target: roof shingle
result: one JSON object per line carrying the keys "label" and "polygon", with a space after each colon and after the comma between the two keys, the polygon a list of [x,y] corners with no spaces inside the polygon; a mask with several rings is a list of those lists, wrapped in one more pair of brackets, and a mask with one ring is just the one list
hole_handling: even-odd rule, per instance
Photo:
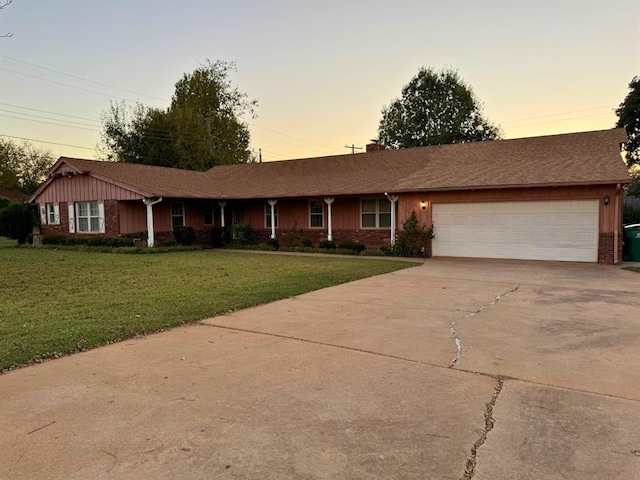
{"label": "roof shingle", "polygon": [[518,139],[435,146],[262,163],[217,166],[206,172],[200,172],[136,164],[93,161],[61,157],[62,161],[79,170],[128,186],[145,196],[183,198],[279,198],[394,193],[414,191],[566,185],[629,183],[630,177],[620,154],[620,144],[628,139],[623,129],[607,130]]}

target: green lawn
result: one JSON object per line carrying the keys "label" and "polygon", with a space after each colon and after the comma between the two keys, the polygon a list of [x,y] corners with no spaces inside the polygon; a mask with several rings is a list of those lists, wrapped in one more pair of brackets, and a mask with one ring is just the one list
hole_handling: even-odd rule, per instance
{"label": "green lawn", "polygon": [[13,242],[0,239],[0,369],[27,363],[59,353],[67,353],[148,332],[366,277],[409,267],[416,264],[387,260],[332,258],[234,253],[215,250],[179,252],[156,255],[124,255],[108,253],[13,247]]}
{"label": "green lawn", "polygon": [[624,267],[625,270],[634,271],[632,272],[640,273],[640,267]]}

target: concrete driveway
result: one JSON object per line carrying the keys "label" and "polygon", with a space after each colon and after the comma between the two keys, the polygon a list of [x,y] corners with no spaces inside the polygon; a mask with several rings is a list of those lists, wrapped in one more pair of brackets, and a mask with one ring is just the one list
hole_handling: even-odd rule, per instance
{"label": "concrete driveway", "polygon": [[0,375],[0,478],[271,479],[467,479],[640,479],[640,275],[614,267],[577,264],[433,259],[418,267],[323,290],[205,321],[195,325],[105,347]]}

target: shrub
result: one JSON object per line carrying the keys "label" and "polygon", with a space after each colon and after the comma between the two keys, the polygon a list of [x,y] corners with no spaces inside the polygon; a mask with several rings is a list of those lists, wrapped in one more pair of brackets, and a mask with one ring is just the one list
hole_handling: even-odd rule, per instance
{"label": "shrub", "polygon": [[126,234],[122,237],[128,239],[133,243],[133,240],[137,239],[146,240],[148,239],[148,232],[146,231],[141,231],[139,232],[135,232]]}
{"label": "shrub", "polygon": [[301,241],[301,243],[303,247],[311,248],[313,245],[312,240],[308,238],[303,238]]}
{"label": "shrub", "polygon": [[10,202],[7,198],[1,197],[0,198],[0,211],[8,206],[9,206]]}
{"label": "shrub", "polygon": [[297,221],[294,221],[292,228],[287,232],[283,232],[281,237],[283,241],[283,245],[289,247],[294,247],[302,245],[302,235],[303,233],[301,229],[297,227]]}
{"label": "shrub", "polygon": [[187,246],[191,246],[195,242],[196,238],[195,230],[189,226],[181,226],[183,227],[178,227],[174,229],[174,237],[176,242],[180,245]]}
{"label": "shrub", "polygon": [[234,232],[237,239],[240,244],[245,245],[252,245],[257,243],[257,234],[254,228],[249,224],[240,225],[234,226]]}
{"label": "shrub", "polygon": [[393,253],[393,248],[389,245],[384,245],[379,248],[380,252],[385,255],[389,255]]}
{"label": "shrub", "polygon": [[356,241],[350,240],[345,240],[338,245],[340,249],[345,249],[351,251],[352,251],[356,254],[358,254],[366,249],[366,246]]}
{"label": "shrub", "polygon": [[75,237],[69,237],[62,235],[44,235],[42,238],[42,245],[49,245],[74,246],[103,247],[115,248],[124,247],[131,247],[133,243],[131,239],[124,237],[117,238],[101,236]]}
{"label": "shrub", "polygon": [[11,204],[0,211],[0,236],[5,236],[9,238],[17,240],[19,244],[24,244],[31,233],[32,235],[33,227],[37,225],[37,218],[33,209],[26,205],[22,204]]}
{"label": "shrub", "polygon": [[279,248],[279,243],[277,239],[275,238],[269,238],[271,239],[267,240],[266,244],[271,247],[275,250],[278,250]]}
{"label": "shrub", "polygon": [[324,239],[319,241],[319,247],[322,249],[334,249],[336,248],[336,244],[333,240]]}
{"label": "shrub", "polygon": [[424,254],[424,250],[432,239],[434,238],[433,225],[428,229],[423,225],[419,225],[416,212],[412,211],[411,215],[403,224],[403,230],[398,237],[396,248],[401,255],[419,255]]}

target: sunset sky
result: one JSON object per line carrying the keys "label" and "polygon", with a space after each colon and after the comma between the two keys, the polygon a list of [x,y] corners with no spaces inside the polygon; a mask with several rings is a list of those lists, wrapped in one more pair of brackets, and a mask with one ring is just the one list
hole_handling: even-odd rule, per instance
{"label": "sunset sky", "polygon": [[100,116],[114,100],[139,101],[150,106],[167,107],[177,80],[206,59],[236,61],[237,69],[231,80],[258,103],[258,119],[249,119],[253,150],[262,149],[265,161],[348,153],[345,145],[363,146],[375,137],[382,107],[396,97],[421,66],[454,67],[473,88],[490,120],[500,125],[506,138],[510,138],[611,128],[617,121],[613,111],[626,96],[628,82],[640,72],[640,4],[639,0],[469,1],[396,0],[392,1],[282,0],[278,1],[136,0],[87,1],[73,0],[16,0],[0,12],[0,34],[13,33],[11,38],[0,38],[0,134],[53,143],[33,143],[58,155],[96,159],[101,127]]}

